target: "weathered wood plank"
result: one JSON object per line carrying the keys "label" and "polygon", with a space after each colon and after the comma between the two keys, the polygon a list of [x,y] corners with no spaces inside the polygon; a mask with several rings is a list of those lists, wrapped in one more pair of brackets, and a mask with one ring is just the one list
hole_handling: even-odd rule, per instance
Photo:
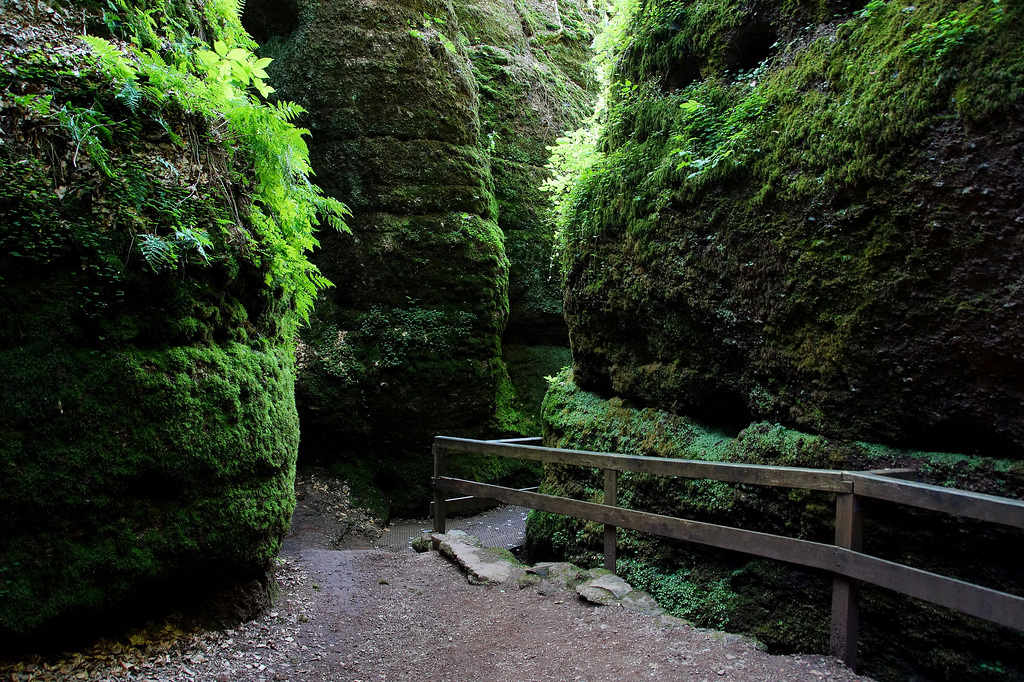
{"label": "weathered wood plank", "polygon": [[[856,669],[859,621],[858,586],[855,579],[840,575],[835,575],[833,581],[830,644],[830,654],[840,659],[851,669]],[[836,546],[860,552],[862,537],[862,510],[857,496],[852,494],[838,494],[836,508],[835,541]]]}
{"label": "weathered wood plank", "polygon": [[[434,532],[439,533],[446,533],[446,496],[445,491],[438,489],[435,484],[433,492],[434,500],[433,506]],[[447,462],[447,452],[444,447],[435,443],[432,448],[432,452],[434,461],[434,481],[438,480],[446,474]]]}
{"label": "weathered wood plank", "polygon": [[928,484],[896,480],[868,473],[847,472],[845,476],[854,486],[856,494],[970,518],[998,523],[1024,529],[1024,501],[1014,500],[996,496],[953,489]]}
{"label": "weathered wood plank", "polygon": [[529,445],[539,446],[543,444],[543,439],[540,437],[520,437],[516,438],[509,438],[488,440],[487,442],[505,443]]}
{"label": "weathered wood plank", "polygon": [[882,476],[898,479],[916,481],[919,474],[918,469],[906,468],[888,468],[854,472],[852,473],[858,473]]}
{"label": "weathered wood plank", "polygon": [[1024,631],[1024,598],[859,553],[848,550],[837,548],[837,565],[835,570],[847,576],[1002,625]]}
{"label": "weathered wood plank", "polygon": [[853,484],[843,479],[842,471],[801,468],[786,468],[769,466],[654,457],[646,457],[561,449],[454,438],[440,436],[435,438],[435,443],[451,452],[471,452],[560,464],[699,479],[709,479],[730,482],[851,493]]}
{"label": "weathered wood plank", "polygon": [[[604,568],[614,573],[616,572],[617,553],[616,526],[605,524],[604,529]],[[611,469],[604,469],[604,493],[603,504],[609,506],[617,506],[617,495],[618,471]]]}
{"label": "weathered wood plank", "polygon": [[684,540],[831,571],[836,564],[835,554],[836,548],[830,545],[660,515],[536,493],[528,493],[486,484],[451,478],[435,479],[435,488],[449,492],[498,499],[508,504],[523,506],[614,526],[647,532],[675,539]]}

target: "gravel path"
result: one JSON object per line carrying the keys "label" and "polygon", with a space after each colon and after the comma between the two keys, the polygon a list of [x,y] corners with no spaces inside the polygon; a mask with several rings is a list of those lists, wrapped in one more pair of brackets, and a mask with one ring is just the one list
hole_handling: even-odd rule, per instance
{"label": "gravel path", "polygon": [[[446,527],[447,531],[461,530],[480,539],[484,546],[508,549],[522,546],[526,541],[525,528],[528,508],[505,505],[467,517],[448,517]],[[373,548],[398,551],[410,548],[412,540],[430,531],[432,527],[432,519],[398,520],[388,526],[387,531],[372,543]]]}
{"label": "gravel path", "polygon": [[[333,549],[354,542],[373,545],[382,531],[369,522],[364,511],[350,509],[343,487],[307,474],[300,482],[300,507],[276,570],[281,593],[272,611],[231,631],[182,630],[172,623],[160,623],[58,658],[0,662],[0,680],[118,680],[248,682],[299,680],[314,682],[375,682],[388,680],[478,682],[669,680],[766,682],[861,680],[832,659],[810,656],[781,657],[764,654],[739,637],[687,627],[659,628],[655,620],[617,607],[593,606],[562,585],[546,582],[521,589],[509,585],[473,586],[455,566],[435,552]],[[509,532],[503,523],[482,523],[505,536]]]}
{"label": "gravel path", "polygon": [[[520,589],[509,586],[473,586],[455,567],[435,553],[306,550],[296,560],[297,588],[281,607],[300,611],[309,620],[296,629],[296,641],[321,655],[303,667],[284,667],[289,679],[292,668],[307,680],[430,680],[460,682],[474,680],[497,682],[648,679],[671,680],[851,680],[860,679],[832,660],[819,657],[774,657],[756,650],[741,638],[685,627],[662,629],[653,620],[618,608],[593,606],[578,599],[574,592],[548,584]],[[306,590],[324,592],[319,598]],[[256,676],[231,679],[267,679]]]}

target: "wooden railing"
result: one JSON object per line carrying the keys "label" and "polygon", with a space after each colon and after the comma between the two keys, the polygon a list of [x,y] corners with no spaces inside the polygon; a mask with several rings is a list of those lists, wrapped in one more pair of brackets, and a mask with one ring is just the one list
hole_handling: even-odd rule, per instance
{"label": "wooden railing", "polygon": [[[1024,598],[861,553],[861,498],[874,498],[1024,529],[1024,501],[900,480],[915,473],[906,469],[855,472],[646,457],[541,447],[539,439],[512,442],[468,440],[441,436],[434,440],[433,514],[435,532],[445,532],[449,493],[489,499],[604,524],[604,566],[614,572],[616,559],[616,528],[626,528],[828,571],[833,574],[831,653],[852,668],[856,666],[858,618],[857,581],[866,582],[1024,632]],[[616,507],[618,474],[624,471],[678,477],[832,492],[836,494],[835,545],[831,545]],[[604,470],[604,502],[600,504],[481,483],[445,476],[449,452],[468,452]]]}

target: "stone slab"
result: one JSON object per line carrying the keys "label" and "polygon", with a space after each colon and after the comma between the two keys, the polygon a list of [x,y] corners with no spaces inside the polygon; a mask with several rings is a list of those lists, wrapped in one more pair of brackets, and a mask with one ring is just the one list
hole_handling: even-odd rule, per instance
{"label": "stone slab", "polygon": [[499,549],[482,547],[479,539],[456,529],[445,534],[432,534],[432,543],[435,549],[450,559],[463,570],[465,571],[470,582],[476,584],[500,584],[512,582],[525,573],[525,567],[516,564],[507,552]]}

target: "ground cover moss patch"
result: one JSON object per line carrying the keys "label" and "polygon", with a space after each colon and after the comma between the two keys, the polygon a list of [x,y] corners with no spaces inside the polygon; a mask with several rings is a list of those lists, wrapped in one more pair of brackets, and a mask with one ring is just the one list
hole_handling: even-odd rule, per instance
{"label": "ground cover moss patch", "polygon": [[[997,460],[944,452],[923,452],[807,434],[769,421],[752,423],[740,430],[711,426],[695,419],[580,390],[568,369],[553,379],[543,410],[545,444],[555,447],[650,456],[850,470],[911,467],[918,470],[924,482],[1018,498],[1024,490],[1024,470],[1018,460]],[[649,591],[671,613],[700,625],[750,634],[776,652],[827,652],[832,578],[828,574],[619,529],[620,574]],[[918,674],[938,679],[1013,679],[1020,673],[1019,633],[875,588],[864,587],[861,606],[860,670],[878,679],[895,680]],[[821,493],[697,480],[691,481],[623,472],[619,478],[618,503],[626,508],[829,543],[834,539],[835,497]],[[865,553],[1017,594],[1024,593],[1014,561],[1006,556],[1005,547],[1019,541],[1019,533],[1001,527],[865,499]],[[527,522],[527,546],[533,560],[567,560],[582,566],[599,566],[603,555],[603,525],[532,511]],[[548,465],[540,491],[599,503],[603,497],[603,478],[598,470]]]}

